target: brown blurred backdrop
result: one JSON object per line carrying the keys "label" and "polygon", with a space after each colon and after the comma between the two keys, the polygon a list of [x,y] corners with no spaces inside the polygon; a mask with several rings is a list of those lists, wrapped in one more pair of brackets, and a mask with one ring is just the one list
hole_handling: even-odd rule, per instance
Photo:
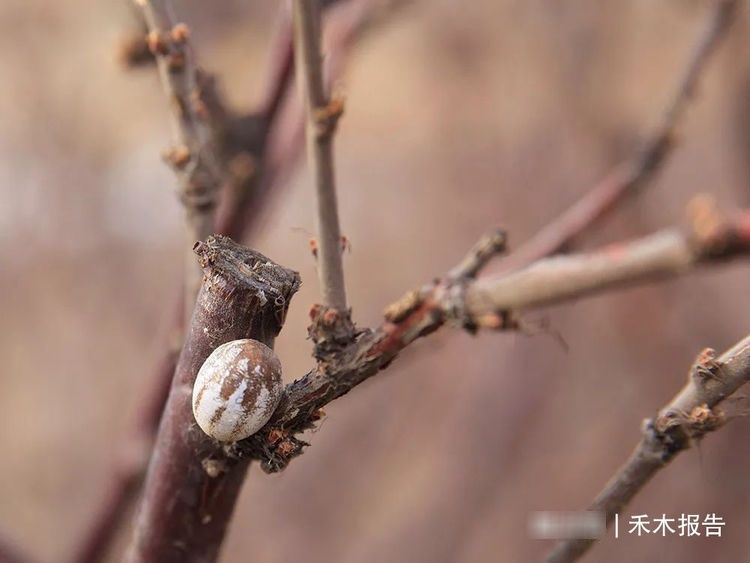
{"label": "brown blurred backdrop", "polygon": [[[748,333],[747,267],[739,264],[644,288],[625,290],[526,316],[533,321],[546,318],[567,343],[567,351],[550,335],[483,334],[475,338],[446,329],[410,348],[392,367],[326,410],[328,415],[307,452],[280,476],[251,471],[225,548],[224,562],[533,561],[550,546],[527,538],[526,523],[530,511],[583,508],[637,443],[640,423],[680,387],[693,357],[705,345],[721,349]],[[0,407],[0,530],[43,561],[62,561],[75,545],[107,483],[107,474],[162,342],[182,267],[182,218],[172,174],[158,154],[169,142],[168,108],[153,68],[126,72],[115,61],[116,43],[134,24],[126,2],[5,0],[0,5]],[[658,118],[711,3],[707,0],[502,0],[415,2],[368,35],[354,53],[344,82],[348,105],[336,143],[342,226],[352,245],[345,264],[354,317],[361,325],[375,325],[385,304],[450,267],[482,232],[495,225],[507,227],[516,246],[566,207],[635,147],[637,136]],[[680,135],[680,146],[654,186],[624,206],[585,246],[635,236],[680,221],[686,201],[697,192],[711,192],[726,206],[748,204],[750,52],[746,9],[712,63]],[[737,561],[747,557],[750,450],[747,421],[738,421],[679,458],[638,496],[628,513],[718,513],[726,520],[723,539],[607,538],[590,553],[589,561]],[[230,101],[247,109],[258,100],[277,1],[175,1],[177,11],[192,27],[201,63],[219,74]],[[277,346],[288,380],[300,375],[312,364],[305,328],[307,308],[317,299],[317,279],[307,244],[312,225],[310,178],[300,169],[263,219],[264,228],[251,245],[302,274],[304,282]]]}

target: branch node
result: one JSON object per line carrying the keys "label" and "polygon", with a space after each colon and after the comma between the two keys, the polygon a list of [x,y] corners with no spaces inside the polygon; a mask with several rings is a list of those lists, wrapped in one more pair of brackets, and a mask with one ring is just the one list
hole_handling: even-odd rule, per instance
{"label": "branch node", "polygon": [[222,474],[227,472],[229,468],[226,459],[204,458],[201,462],[203,469],[208,476],[212,478],[217,478]]}
{"label": "branch node", "polygon": [[699,259],[714,259],[729,258],[737,254],[750,250],[750,218],[746,213],[731,217],[721,211],[712,196],[702,194],[692,199],[687,210],[692,245],[696,254]]}
{"label": "branch node", "polygon": [[167,55],[169,52],[169,43],[163,32],[155,29],[147,33],[146,40],[149,50],[154,56],[161,55]]}
{"label": "branch node", "polygon": [[658,459],[660,464],[666,464],[679,452],[690,446],[690,440],[688,434],[683,430],[684,415],[675,411],[669,411],[653,419],[644,419],[642,428],[644,442],[647,446],[646,452],[654,459]]}
{"label": "branch node", "polygon": [[718,246],[723,246],[722,235],[725,231],[726,219],[719,209],[715,198],[708,194],[699,194],[690,200],[687,207],[688,222],[693,243],[700,254],[711,254],[716,251]]}
{"label": "branch node", "polygon": [[387,306],[384,312],[384,317],[388,322],[397,323],[403,320],[414,311],[422,304],[423,300],[422,293],[418,290],[411,290],[395,302]]}
{"label": "branch node", "polygon": [[325,106],[314,108],[312,115],[315,127],[316,136],[319,140],[331,138],[335,132],[338,122],[344,111],[344,96],[334,96]]}
{"label": "branch node", "polygon": [[493,257],[506,251],[507,247],[507,234],[505,230],[497,229],[484,235],[472,248],[460,263],[448,273],[448,278],[454,280],[465,278],[473,279],[481,270]]}
{"label": "branch node", "polygon": [[176,23],[173,27],[170,33],[171,40],[177,44],[183,44],[189,39],[190,35],[190,29],[187,24],[183,23]]}
{"label": "branch node", "polygon": [[181,72],[185,69],[186,63],[186,57],[184,53],[180,51],[173,51],[168,55],[167,60],[167,65],[169,72],[173,73],[177,73]]}
{"label": "branch node", "polygon": [[698,388],[702,388],[708,381],[715,380],[721,380],[721,363],[717,361],[716,351],[711,348],[705,348],[699,354],[690,369],[689,374],[689,378],[695,383]]}
{"label": "branch node", "polygon": [[183,170],[189,162],[191,158],[191,153],[189,148],[185,145],[180,145],[166,149],[162,153],[162,159],[176,170]]}
{"label": "branch node", "polygon": [[357,331],[355,326],[351,319],[351,310],[343,311],[317,304],[310,309],[311,324],[308,328],[308,334],[313,342],[313,355],[319,362],[323,363],[331,361],[344,349],[354,341]]}

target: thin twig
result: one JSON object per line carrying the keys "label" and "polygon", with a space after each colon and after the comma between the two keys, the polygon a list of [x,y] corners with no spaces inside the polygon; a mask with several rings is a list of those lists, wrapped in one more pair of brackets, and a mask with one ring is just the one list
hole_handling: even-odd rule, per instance
{"label": "thin twig", "polygon": [[293,5],[295,36],[295,50],[297,54],[299,83],[304,85],[307,120],[306,131],[308,158],[315,180],[318,271],[323,304],[333,309],[344,312],[347,307],[342,258],[342,243],[338,213],[333,156],[333,138],[336,126],[343,109],[342,101],[329,98],[325,90],[321,49],[321,12],[318,0],[294,0]]}
{"label": "thin twig", "polygon": [[507,242],[507,236],[504,230],[497,230],[487,234],[476,243],[460,263],[451,270],[447,276],[450,279],[458,280],[464,278],[474,278],[489,261],[500,253],[505,251]]}
{"label": "thin twig", "polygon": [[[699,200],[692,208],[690,228],[667,230],[639,240],[609,247],[597,252],[544,259],[522,271],[503,276],[474,279],[449,275],[420,289],[411,291],[385,311],[386,322],[376,330],[358,330],[354,342],[337,340],[338,326],[347,319],[323,307],[312,307],[310,334],[315,346],[316,367],[302,378],[287,386],[285,399],[266,427],[246,440],[237,444],[235,455],[239,458],[249,457],[261,459],[263,469],[270,472],[283,470],[291,459],[302,453],[305,443],[295,435],[313,427],[321,416],[321,408],[349,391],[390,364],[403,349],[417,339],[433,332],[445,324],[451,324],[473,332],[481,328],[502,330],[517,328],[516,316],[519,311],[586,296],[608,289],[685,274],[701,264],[721,261],[750,253],[750,211],[731,217],[720,215],[706,200]],[[470,263],[478,253],[473,250],[462,263]]]}
{"label": "thin twig", "polygon": [[738,2],[734,0],[715,0],[714,5],[696,41],[686,67],[680,75],[670,100],[663,112],[660,121],[642,145],[640,151],[629,161],[618,165],[599,183],[578,201],[539,232],[498,264],[498,270],[506,272],[519,269],[541,258],[558,252],[591,227],[616,207],[620,202],[638,192],[652,180],[674,148],[674,134],[696,89],[697,84],[712,54],[725,36],[734,18]]}
{"label": "thin twig", "polygon": [[186,280],[186,312],[189,317],[200,280],[200,272],[192,259],[191,250],[196,241],[203,240],[213,232],[218,190],[224,180],[207,120],[206,109],[201,99],[200,71],[189,43],[189,30],[186,25],[175,22],[170,0],[135,0],[142,10],[149,31],[148,44],[156,59],[162,83],[170,103],[172,122],[177,145],[167,153],[166,157],[177,173],[180,183],[180,196],[186,212],[188,229],[187,239]]}
{"label": "thin twig", "polygon": [[[729,397],[750,380],[750,337],[749,335],[719,357],[715,357],[713,350],[707,349],[701,352],[689,373],[687,383],[673,399],[659,411],[655,418],[644,420],[642,427],[642,438],[627,461],[615,474],[595,499],[588,510],[604,513],[607,525],[650,480],[655,474],[673,460],[675,456],[701,439],[705,434],[721,427],[726,421],[726,416],[719,407],[720,403]],[[578,560],[594,543],[595,539],[570,539],[559,543],[547,557],[547,563],[566,563]]]}
{"label": "thin twig", "polygon": [[618,285],[657,279],[682,273],[704,262],[731,257],[746,252],[750,241],[750,214],[744,212],[733,216],[727,216],[718,210],[713,199],[708,196],[698,196],[688,205],[688,228],[666,230],[632,243],[614,244],[594,253],[551,257],[540,261],[522,270],[503,275],[498,274],[478,280],[466,291],[465,306],[468,314],[482,325],[481,319],[494,311],[526,309],[548,305],[605,290]]}

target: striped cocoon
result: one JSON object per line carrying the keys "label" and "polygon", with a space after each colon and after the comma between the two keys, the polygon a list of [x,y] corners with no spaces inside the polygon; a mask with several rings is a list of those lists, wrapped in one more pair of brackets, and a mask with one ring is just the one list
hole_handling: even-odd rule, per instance
{"label": "striped cocoon", "polygon": [[250,339],[242,339],[226,343],[215,349],[200,368],[193,389],[192,402],[194,418],[205,433],[222,442],[234,442],[248,437],[258,431],[270,418],[279,403],[283,389],[280,363],[274,352],[263,343]]}

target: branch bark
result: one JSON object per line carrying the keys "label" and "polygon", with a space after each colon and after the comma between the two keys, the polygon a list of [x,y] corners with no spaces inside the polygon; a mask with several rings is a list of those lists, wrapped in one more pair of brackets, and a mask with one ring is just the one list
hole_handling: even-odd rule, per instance
{"label": "branch bark", "polygon": [[296,435],[312,428],[322,416],[322,408],[388,366],[407,345],[448,323],[473,332],[481,328],[498,330],[518,328],[516,315],[523,310],[586,296],[608,289],[685,274],[702,264],[724,261],[750,252],[750,213],[746,212],[733,217],[722,216],[704,199],[692,205],[692,221],[687,229],[667,230],[640,240],[609,247],[597,252],[544,259],[520,272],[474,280],[474,276],[490,257],[502,250],[503,233],[488,235],[450,275],[409,293],[385,310],[385,323],[376,329],[355,331],[353,341],[337,337],[348,329],[347,318],[318,305],[312,308],[310,334],[315,346],[316,367],[300,379],[288,385],[280,406],[268,424],[259,432],[231,448],[231,454],[239,459],[249,457],[261,460],[263,469],[268,472],[280,471],[308,445]]}
{"label": "branch bark", "polygon": [[180,185],[179,194],[186,212],[188,230],[187,237],[186,280],[186,318],[190,314],[200,280],[200,270],[196,268],[192,258],[191,250],[196,241],[203,240],[213,232],[218,189],[221,185],[223,178],[211,133],[206,121],[206,109],[201,99],[200,72],[188,40],[190,31],[185,25],[176,23],[169,0],[135,0],[142,10],[149,32],[147,42],[155,57],[163,86],[170,103],[172,122],[177,145],[167,153],[166,157],[177,173]]}
{"label": "branch bark", "polygon": [[321,53],[321,12],[318,0],[294,0],[295,51],[297,55],[298,82],[305,85],[305,103],[307,118],[306,133],[308,158],[315,180],[318,272],[323,304],[338,311],[347,311],[347,304],[342,259],[342,244],[338,213],[333,156],[333,138],[337,122],[343,110],[342,100],[329,99],[325,89]]}
{"label": "branch bark", "polygon": [[213,349],[226,342],[242,338],[253,338],[271,346],[282,326],[290,299],[299,287],[300,280],[297,273],[277,265],[261,254],[244,248],[223,237],[210,237],[206,242],[197,244],[196,248],[205,276],[168,398],[148,472],[143,497],[127,559],[130,563],[212,561],[216,558],[248,466],[248,461],[228,464],[222,445],[203,433],[194,421],[191,404],[192,385],[198,370]]}
{"label": "branch bark", "polygon": [[[589,510],[604,513],[608,526],[614,518],[649,481],[656,473],[670,463],[677,454],[693,445],[708,433],[721,427],[727,419],[718,405],[750,380],[750,335],[716,358],[713,350],[707,348],[699,355],[689,372],[687,383],[673,399],[659,411],[655,418],[643,420],[641,440],[625,463],[615,474],[591,504]],[[596,541],[592,539],[572,539],[560,542],[546,558],[547,563],[565,563],[578,560]]]}
{"label": "branch bark", "polygon": [[738,0],[716,0],[694,44],[686,66],[681,73],[669,102],[664,110],[660,121],[642,144],[640,149],[632,159],[617,166],[600,182],[584,196],[501,262],[497,270],[505,272],[519,269],[541,258],[558,252],[598,222],[626,198],[632,196],[645,187],[655,176],[675,147],[674,135],[711,56],[726,35],[734,19],[737,9]]}

